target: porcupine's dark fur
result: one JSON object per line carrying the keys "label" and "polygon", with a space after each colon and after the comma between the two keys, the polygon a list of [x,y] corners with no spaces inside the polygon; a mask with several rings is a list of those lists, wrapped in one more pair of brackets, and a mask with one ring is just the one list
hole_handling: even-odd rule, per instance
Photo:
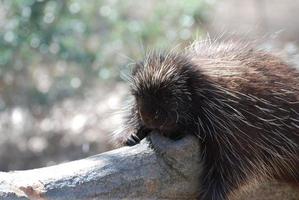
{"label": "porcupine's dark fur", "polygon": [[132,93],[135,98],[130,108],[130,113],[123,132],[117,136],[123,144],[132,145],[137,143],[148,134],[151,130],[156,129],[162,134],[173,139],[178,138],[185,134],[192,134],[197,135],[202,144],[201,152],[203,161],[203,169],[200,182],[202,188],[198,199],[209,200],[228,199],[230,194],[253,179],[257,180],[266,179],[275,179],[288,182],[299,183],[299,72],[275,56],[253,48],[249,45],[236,42],[221,42],[217,44],[208,42],[196,42],[183,53],[150,53],[143,62],[137,63],[132,75],[131,84]]}

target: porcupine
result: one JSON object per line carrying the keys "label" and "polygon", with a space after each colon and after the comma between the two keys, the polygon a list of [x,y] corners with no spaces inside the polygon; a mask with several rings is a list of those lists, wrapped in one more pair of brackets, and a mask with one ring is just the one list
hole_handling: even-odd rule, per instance
{"label": "porcupine", "polygon": [[208,42],[195,42],[185,50],[180,52],[149,53],[142,61],[135,64],[130,80],[131,92],[134,97],[122,132],[115,137],[125,145],[135,145],[150,132],[154,130],[169,138],[178,139],[187,134],[194,134],[200,140],[203,169],[201,173],[199,199],[208,200],[222,200],[229,199],[229,195],[251,180],[272,179],[293,183],[299,183],[299,72],[280,58],[246,43],[229,41],[212,43],[209,39]]}

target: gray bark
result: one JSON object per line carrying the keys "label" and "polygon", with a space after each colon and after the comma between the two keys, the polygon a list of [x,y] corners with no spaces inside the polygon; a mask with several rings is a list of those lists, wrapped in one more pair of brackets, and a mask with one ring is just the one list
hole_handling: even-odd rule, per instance
{"label": "gray bark", "polygon": [[31,170],[8,172],[0,172],[0,199],[102,199],[190,199],[195,198],[199,188],[198,183],[200,168],[199,143],[197,139],[193,136],[189,136],[177,141],[172,141],[153,132],[148,138],[137,145],[132,147],[124,147],[81,160],[61,164],[54,166]]}

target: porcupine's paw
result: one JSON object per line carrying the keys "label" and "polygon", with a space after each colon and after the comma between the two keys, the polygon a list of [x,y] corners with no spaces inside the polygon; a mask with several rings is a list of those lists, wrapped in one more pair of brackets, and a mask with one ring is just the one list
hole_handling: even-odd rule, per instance
{"label": "porcupine's paw", "polygon": [[125,140],[124,144],[127,146],[133,146],[139,143],[140,143],[141,139],[137,136],[133,134],[131,135]]}
{"label": "porcupine's paw", "polygon": [[140,143],[140,141],[146,137],[152,130],[147,128],[143,126],[142,126],[137,130],[136,134],[131,134],[125,141],[125,145],[129,146],[133,146],[139,143]]}

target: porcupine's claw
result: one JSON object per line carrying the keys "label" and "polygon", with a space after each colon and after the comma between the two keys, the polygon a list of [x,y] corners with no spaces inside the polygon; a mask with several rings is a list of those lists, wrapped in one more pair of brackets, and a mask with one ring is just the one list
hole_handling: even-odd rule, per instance
{"label": "porcupine's claw", "polygon": [[133,146],[137,144],[149,134],[151,130],[143,126],[141,126],[137,132],[136,134],[129,135],[131,136],[125,141],[125,145],[129,146]]}
{"label": "porcupine's claw", "polygon": [[140,140],[137,136],[133,134],[134,135],[132,135],[126,140],[125,145],[129,146],[133,146],[139,143],[140,141]]}

